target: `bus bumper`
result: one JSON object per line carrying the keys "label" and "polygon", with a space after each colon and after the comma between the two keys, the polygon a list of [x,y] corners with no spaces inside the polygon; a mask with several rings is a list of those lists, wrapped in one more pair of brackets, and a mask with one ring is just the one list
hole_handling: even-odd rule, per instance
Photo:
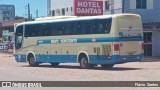
{"label": "bus bumper", "polygon": [[119,55],[107,56],[90,56],[90,61],[88,61],[92,64],[118,64],[130,62],[139,62],[143,60],[144,59],[144,55],[142,54],[138,55],[122,55],[124,56]]}
{"label": "bus bumper", "polygon": [[15,58],[16,62],[27,62],[26,59],[26,55],[20,55],[22,54],[16,55],[15,53]]}

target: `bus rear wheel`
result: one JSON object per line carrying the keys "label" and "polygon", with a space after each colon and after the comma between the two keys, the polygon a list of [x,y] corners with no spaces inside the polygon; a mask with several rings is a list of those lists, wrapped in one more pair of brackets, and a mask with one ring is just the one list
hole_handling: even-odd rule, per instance
{"label": "bus rear wheel", "polygon": [[102,68],[111,69],[113,68],[114,64],[102,64],[101,66]]}
{"label": "bus rear wheel", "polygon": [[90,68],[90,63],[89,65],[88,60],[86,56],[82,56],[82,58],[81,56],[79,61],[80,65],[81,70],[82,69],[86,69]]}
{"label": "bus rear wheel", "polygon": [[54,67],[58,67],[60,63],[51,63],[51,66]]}
{"label": "bus rear wheel", "polygon": [[28,61],[30,66],[33,67],[35,67],[39,66],[39,63],[37,63],[34,57],[35,56],[30,56]]}

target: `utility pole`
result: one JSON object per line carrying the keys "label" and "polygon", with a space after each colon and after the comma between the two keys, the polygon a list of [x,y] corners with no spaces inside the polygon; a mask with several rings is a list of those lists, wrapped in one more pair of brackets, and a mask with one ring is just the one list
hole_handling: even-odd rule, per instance
{"label": "utility pole", "polygon": [[30,20],[32,20],[32,14],[30,14]]}
{"label": "utility pole", "polygon": [[30,14],[31,16],[30,11],[30,4],[28,2],[28,19],[29,21],[31,19]]}
{"label": "utility pole", "polygon": [[36,13],[36,18],[40,17],[38,15],[38,13],[39,13],[37,8]]}

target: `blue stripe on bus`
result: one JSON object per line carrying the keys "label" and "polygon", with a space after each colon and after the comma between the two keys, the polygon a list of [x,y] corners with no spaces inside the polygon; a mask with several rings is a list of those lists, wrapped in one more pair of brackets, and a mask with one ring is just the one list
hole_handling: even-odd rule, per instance
{"label": "blue stripe on bus", "polygon": [[[74,41],[72,42],[69,41],[64,43],[84,43],[99,42],[115,42],[130,41],[143,41],[143,38],[141,37],[134,37],[130,38],[126,37],[123,37],[119,38],[82,38],[76,39],[76,42],[75,39],[68,39]],[[37,45],[42,44],[52,44],[50,43],[55,44],[63,43],[62,40],[69,40],[67,39],[54,39],[53,41],[57,41],[56,42],[52,42],[52,41],[53,40],[50,39],[46,40],[39,40],[37,41]]]}
{"label": "blue stripe on bus", "polygon": [[[89,55],[90,63],[93,64],[116,64],[121,63],[132,62],[141,61],[144,57],[144,55],[142,54],[138,54],[140,55],[122,55],[124,56],[116,55],[111,56],[99,55],[100,56],[94,55]],[[59,63],[77,63],[77,55],[36,55],[36,60],[37,62],[46,63],[58,62]],[[26,62],[26,55],[16,55],[15,58],[16,56],[16,61],[19,62]]]}

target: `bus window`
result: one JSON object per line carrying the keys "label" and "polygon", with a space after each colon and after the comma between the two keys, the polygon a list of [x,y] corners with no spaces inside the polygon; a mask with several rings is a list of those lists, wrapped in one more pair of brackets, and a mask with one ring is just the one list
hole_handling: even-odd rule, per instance
{"label": "bus window", "polygon": [[45,36],[51,36],[51,25],[49,24],[37,24],[35,25],[26,25],[25,33],[25,37],[32,37]]}
{"label": "bus window", "polygon": [[16,49],[20,49],[22,47],[23,37],[23,26],[18,26],[16,29],[15,42],[16,46],[15,44],[16,48]]}
{"label": "bus window", "polygon": [[74,24],[76,23],[72,22],[70,22],[66,24],[66,28],[67,32],[66,30],[66,35],[74,35],[73,31],[74,33]]}
{"label": "bus window", "polygon": [[26,25],[25,28],[25,37],[34,37],[36,34],[35,29],[36,25]]}
{"label": "bus window", "polygon": [[81,32],[83,32],[80,34],[91,34],[91,22],[87,21],[83,21],[85,22],[81,22],[83,23],[82,26]]}
{"label": "bus window", "polygon": [[76,22],[75,28],[76,27],[74,31],[75,36],[76,35],[81,34],[82,30],[82,26],[80,21]]}
{"label": "bus window", "polygon": [[[38,25],[36,29],[38,28],[41,32],[43,32],[41,36],[51,36],[51,25],[49,24],[42,24]],[[35,31],[38,32],[40,31]],[[37,36],[37,35],[36,34],[36,36]]]}
{"label": "bus window", "polygon": [[97,31],[98,29],[97,33],[100,34],[106,34],[110,33],[111,25],[111,21],[109,20],[102,20],[97,23],[99,23],[98,27]]}
{"label": "bus window", "polygon": [[55,23],[57,24],[53,23],[51,24],[49,25],[51,26],[47,26],[51,28],[49,29],[48,27],[48,29],[52,36],[65,35],[66,35],[66,27],[64,23]]}
{"label": "bus window", "polygon": [[95,21],[94,21],[92,26],[92,30],[93,34],[98,34],[98,23]]}

